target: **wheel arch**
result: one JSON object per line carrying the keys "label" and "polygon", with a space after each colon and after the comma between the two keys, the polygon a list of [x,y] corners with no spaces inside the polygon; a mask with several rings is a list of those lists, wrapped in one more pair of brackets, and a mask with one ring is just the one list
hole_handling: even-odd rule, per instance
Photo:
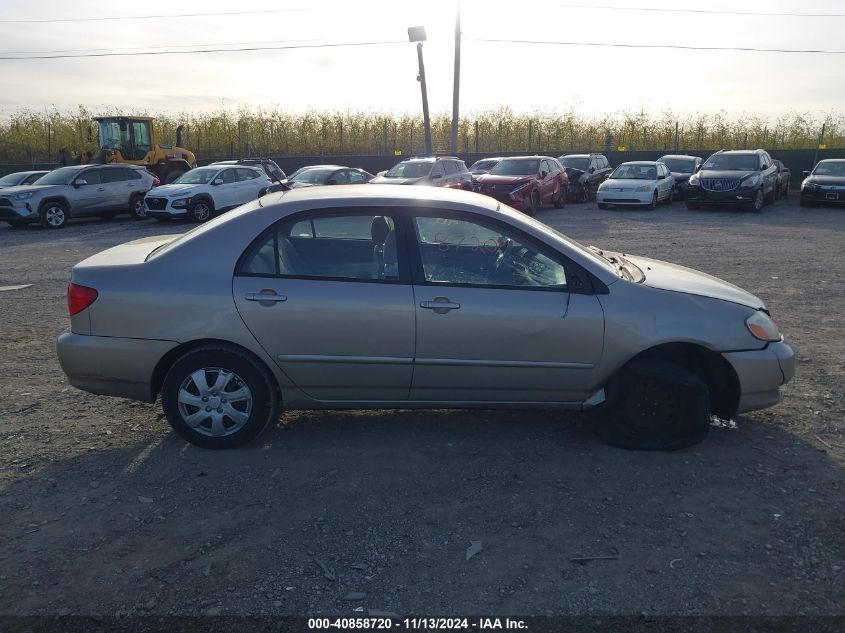
{"label": "wheel arch", "polygon": [[63,196],[54,196],[48,196],[43,199],[39,202],[37,212],[39,212],[43,209],[46,204],[53,202],[58,202],[62,204],[65,208],[69,218],[72,214],[72,209],[70,204],[68,200]]}
{"label": "wheel arch", "polygon": [[247,348],[223,339],[206,338],[194,340],[180,344],[170,350],[159,360],[154,369],[151,379],[151,398],[152,402],[159,394],[166,375],[170,368],[185,354],[201,347],[211,346],[231,349],[248,357],[267,374],[275,391],[280,403],[282,394],[280,386],[273,371],[263,359]]}
{"label": "wheel arch", "polygon": [[741,389],[738,377],[734,369],[722,355],[699,344],[687,342],[671,342],[656,345],[637,354],[626,362],[611,378],[612,379],[622,375],[628,366],[634,361],[646,359],[659,360],[676,364],[695,374],[707,384],[711,401],[711,412],[721,418],[728,419],[735,415],[739,405]]}

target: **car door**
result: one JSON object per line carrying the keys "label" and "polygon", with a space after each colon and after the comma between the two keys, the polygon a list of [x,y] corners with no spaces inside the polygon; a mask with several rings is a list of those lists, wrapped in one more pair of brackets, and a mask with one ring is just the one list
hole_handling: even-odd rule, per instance
{"label": "car door", "polygon": [[101,177],[102,185],[105,190],[104,208],[110,211],[127,210],[130,197],[134,189],[135,183],[129,180],[127,171],[124,167],[115,166],[101,168]]}
{"label": "car door", "polygon": [[236,191],[237,198],[236,205],[244,204],[257,198],[260,192],[268,187],[270,183],[255,170],[246,168],[237,168],[238,188]]}
{"label": "car door", "polygon": [[72,208],[70,213],[76,217],[96,214],[102,210],[106,210],[108,205],[106,189],[101,180],[101,168],[94,167],[82,171],[74,180],[68,194]]}
{"label": "car door", "polygon": [[596,296],[569,291],[569,283],[576,266],[543,244],[508,225],[475,214],[422,209],[409,219],[413,246],[410,250],[414,276],[414,296],[417,322],[415,363],[410,399],[417,401],[470,402],[576,402],[587,398],[596,381],[594,370],[602,355],[604,325],[603,312]]}
{"label": "car door", "polygon": [[235,168],[228,168],[223,170],[215,177],[214,181],[221,180],[221,184],[215,186],[214,195],[216,209],[221,210],[231,208],[238,205],[243,189],[242,183],[238,182],[237,172]]}
{"label": "car door", "polygon": [[413,366],[415,326],[414,300],[408,269],[397,246],[402,244],[393,215],[388,209],[363,210],[326,209],[285,218],[263,234],[241,260],[233,281],[234,299],[240,315],[257,340],[296,386],[314,399],[329,401],[407,401]]}
{"label": "car door", "polygon": [[545,203],[550,203],[556,198],[558,184],[556,172],[551,162],[551,161],[545,159],[541,161],[541,173],[545,171],[545,175],[542,179],[542,201]]}

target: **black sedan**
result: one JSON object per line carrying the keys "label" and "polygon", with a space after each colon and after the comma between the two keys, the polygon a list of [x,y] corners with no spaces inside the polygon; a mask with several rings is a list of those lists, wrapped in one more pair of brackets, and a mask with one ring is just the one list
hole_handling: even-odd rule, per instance
{"label": "black sedan", "polygon": [[805,171],[802,184],[799,205],[804,206],[814,206],[818,204],[845,204],[845,159],[827,159],[819,162],[811,172]]}
{"label": "black sedan", "polygon": [[288,187],[293,188],[326,185],[349,184],[364,184],[373,179],[374,175],[362,169],[336,165],[317,165],[304,168],[293,174],[286,182]]}
{"label": "black sedan", "polygon": [[684,196],[689,186],[689,180],[692,175],[700,170],[703,161],[700,157],[687,155],[664,155],[658,159],[658,162],[663,162],[669,169],[675,180],[675,195]]}

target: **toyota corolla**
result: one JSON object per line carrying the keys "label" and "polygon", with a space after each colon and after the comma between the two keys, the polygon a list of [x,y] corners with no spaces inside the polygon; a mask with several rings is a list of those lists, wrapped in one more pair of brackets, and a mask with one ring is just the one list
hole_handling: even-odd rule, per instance
{"label": "toyota corolla", "polygon": [[73,267],[68,293],[71,328],[58,338],[58,356],[70,383],[89,392],[153,402],[159,397],[167,418],[177,433],[197,445],[214,448],[238,446],[254,437],[283,409],[460,408],[506,408],[597,409],[593,424],[601,438],[614,445],[642,449],[676,449],[702,440],[714,415],[725,418],[778,403],[781,386],[793,376],[794,357],[761,299],[723,280],[670,263],[584,246],[490,197],[457,190],[379,185],[363,187],[342,185],[272,193],[182,235],[139,239],[94,255]]}

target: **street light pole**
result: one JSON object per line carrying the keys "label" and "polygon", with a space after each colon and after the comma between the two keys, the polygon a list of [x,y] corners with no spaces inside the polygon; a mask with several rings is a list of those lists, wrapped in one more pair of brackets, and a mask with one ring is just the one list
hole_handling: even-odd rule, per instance
{"label": "street light pole", "polygon": [[424,136],[425,150],[427,154],[433,154],[428,102],[426,78],[422,50],[423,46],[422,42],[426,40],[426,34],[424,26],[408,28],[409,41],[417,43],[417,47],[418,65],[419,69],[417,78],[421,85],[422,104],[423,110]]}
{"label": "street light pole", "polygon": [[458,0],[456,11],[455,34],[454,67],[453,94],[453,105],[451,135],[451,151],[454,155],[458,150],[459,107],[460,78],[461,38],[461,0]]}
{"label": "street light pole", "polygon": [[433,152],[427,92],[427,88],[424,63],[422,50],[423,46],[422,42],[417,42],[417,50],[419,70],[419,74],[418,79],[421,85],[424,131],[424,141],[426,154],[432,154]]}

